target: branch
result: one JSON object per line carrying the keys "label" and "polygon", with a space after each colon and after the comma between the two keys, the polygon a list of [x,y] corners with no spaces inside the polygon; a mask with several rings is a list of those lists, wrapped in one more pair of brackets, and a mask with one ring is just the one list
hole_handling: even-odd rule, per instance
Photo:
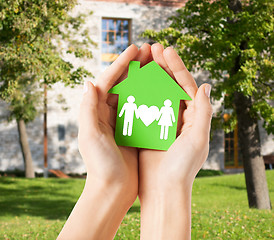
{"label": "branch", "polygon": [[229,0],[229,2],[228,6],[235,14],[241,12],[242,10],[242,4],[240,0]]}
{"label": "branch", "polygon": [[38,35],[38,33],[34,38],[34,39],[30,41],[30,45],[31,44],[37,39]]}

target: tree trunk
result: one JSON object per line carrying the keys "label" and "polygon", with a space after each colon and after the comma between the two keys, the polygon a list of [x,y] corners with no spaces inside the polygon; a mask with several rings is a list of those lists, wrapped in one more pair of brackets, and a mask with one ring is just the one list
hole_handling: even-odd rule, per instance
{"label": "tree trunk", "polygon": [[235,92],[234,99],[236,110],[238,122],[238,130],[240,142],[241,150],[243,157],[244,168],[246,185],[249,204],[249,208],[267,209],[271,209],[271,204],[267,184],[265,172],[265,167],[263,159],[261,155],[261,149],[259,132],[258,123],[257,119],[253,118],[250,113],[251,105],[252,105],[251,98],[245,96],[239,92]]}
{"label": "tree trunk", "polygon": [[17,124],[19,136],[19,140],[22,153],[24,162],[25,173],[25,177],[28,178],[34,178],[35,176],[32,160],[31,152],[29,147],[28,140],[25,123],[24,120],[20,119],[21,120],[17,120]]}
{"label": "tree trunk", "polygon": [[[234,92],[234,104],[236,109],[238,124],[238,130],[240,142],[241,150],[243,157],[244,168],[248,199],[250,208],[267,209],[271,209],[271,204],[267,184],[265,172],[265,168],[263,159],[261,155],[261,148],[258,124],[258,120],[251,116],[251,108],[252,104],[251,97],[246,97],[240,92]],[[238,13],[242,11],[242,5],[240,0],[229,0],[228,6],[234,13]],[[236,57],[234,66],[231,70],[230,76],[236,75],[242,65],[240,65],[241,59],[241,55]],[[243,50],[247,48],[247,41],[243,40],[240,45],[240,49]],[[235,23],[230,19],[231,24]]]}

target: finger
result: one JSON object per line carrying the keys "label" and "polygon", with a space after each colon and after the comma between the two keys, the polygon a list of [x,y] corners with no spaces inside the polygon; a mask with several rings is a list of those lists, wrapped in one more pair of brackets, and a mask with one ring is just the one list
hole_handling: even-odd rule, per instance
{"label": "finger", "polygon": [[138,52],[138,48],[133,44],[127,48],[107,69],[102,75],[98,81],[96,85],[98,92],[100,100],[106,101],[107,97],[107,94],[109,90],[113,85],[120,77],[127,68],[128,68],[129,62],[135,58]]}
{"label": "finger", "polygon": [[111,107],[117,107],[118,101],[118,95],[116,94],[109,94],[107,100],[107,104]]}
{"label": "finger", "polygon": [[117,108],[118,107],[114,108],[116,107],[110,107],[109,110],[110,113],[109,124],[114,131],[116,124]]}
{"label": "finger", "polygon": [[[110,109],[110,119],[109,123],[112,128],[116,127],[115,126],[116,118],[117,107],[118,101],[118,95],[116,94],[108,94],[107,103],[109,105]],[[143,66],[147,64],[151,59],[151,47],[149,44],[145,43],[144,43],[139,50],[137,55],[134,59],[134,61],[138,61],[142,64],[139,65]],[[127,68],[116,83],[126,78],[128,73],[128,69]]]}
{"label": "finger", "polygon": [[135,61],[139,61],[141,63],[141,67],[145,65],[151,61],[151,47],[148,43],[144,43],[139,50],[137,57],[136,56]]}
{"label": "finger", "polygon": [[79,138],[85,138],[85,140],[88,136],[92,136],[94,133],[99,132],[98,117],[97,107],[98,105],[98,97],[96,89],[92,83],[88,81],[85,84],[86,92],[85,92],[80,106],[79,123]]}
{"label": "finger", "polygon": [[[198,88],[194,79],[191,74],[187,69],[184,64],[182,60],[173,48],[169,47],[164,50],[163,55],[168,67],[173,73],[177,82],[187,93],[193,100],[194,98],[196,93],[198,89]],[[186,104],[188,104],[188,101],[186,101]]]}
{"label": "finger", "polygon": [[[147,64],[151,58],[151,46],[149,44],[145,43],[144,43],[139,50],[138,53],[134,59],[134,61],[139,61],[141,67]],[[116,83],[118,83],[126,78],[128,73],[128,69],[127,68]]]}
{"label": "finger", "polygon": [[115,128],[117,112],[118,99],[118,95],[116,94],[108,94],[107,104],[109,108],[109,124],[114,130]]}
{"label": "finger", "polygon": [[146,64],[154,60],[153,59],[153,58],[151,50],[150,53],[147,59],[147,63]]}
{"label": "finger", "polygon": [[[142,64],[140,65],[143,66],[147,64],[151,59],[151,47],[149,44],[145,43],[144,43],[139,50],[137,55],[134,60],[134,61],[138,61]],[[107,99],[107,103],[108,105],[113,107],[117,106],[118,98],[119,97],[115,94],[109,94]],[[126,69],[126,70],[122,75],[120,78],[121,80],[126,78],[127,76],[128,69]]]}
{"label": "finger", "polygon": [[[142,64],[140,65],[143,66],[148,63],[151,59],[151,47],[149,44],[145,43],[144,43],[139,50],[137,55],[134,60],[134,61],[138,61]],[[107,100],[107,104],[112,107],[117,107],[118,100],[118,96],[115,94],[109,94]],[[127,68],[126,70],[122,75],[120,78],[120,80],[126,79],[128,70]]]}
{"label": "finger", "polygon": [[151,48],[152,56],[154,61],[158,64],[173,78],[174,78],[174,76],[170,68],[169,68],[167,63],[163,55],[164,49],[164,48],[161,44],[157,43],[156,43],[151,46]]}
{"label": "finger", "polygon": [[183,126],[183,114],[186,108],[185,102],[184,101],[180,101],[179,112],[178,117],[177,130],[176,137],[177,137],[181,134]]}
{"label": "finger", "polygon": [[197,136],[198,142],[202,143],[208,143],[209,141],[210,127],[211,125],[212,113],[213,112],[209,97],[210,95],[211,86],[208,84],[204,84],[199,87],[199,88],[195,97],[194,102],[195,106],[194,117],[192,132],[193,130],[193,136]]}

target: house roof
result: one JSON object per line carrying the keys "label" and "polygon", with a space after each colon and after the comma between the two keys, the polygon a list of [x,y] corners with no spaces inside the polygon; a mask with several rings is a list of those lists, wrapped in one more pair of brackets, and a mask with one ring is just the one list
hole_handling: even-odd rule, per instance
{"label": "house roof", "polygon": [[140,62],[136,61],[131,61],[129,65],[128,76],[127,78],[109,90],[109,93],[118,94],[126,97],[127,95],[139,96],[150,99],[159,97],[167,99],[168,98],[175,100],[192,100],[181,87],[154,61],[151,62],[140,68]]}

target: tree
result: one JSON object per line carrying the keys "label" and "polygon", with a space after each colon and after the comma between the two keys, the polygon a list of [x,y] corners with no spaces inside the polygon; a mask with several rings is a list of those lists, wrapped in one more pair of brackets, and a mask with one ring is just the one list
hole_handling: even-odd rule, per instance
{"label": "tree", "polygon": [[[273,82],[273,28],[274,24],[273,11],[273,1],[263,0],[254,1],[250,0],[243,1],[237,0],[195,0],[187,2],[185,6],[177,11],[176,15],[172,17],[170,27],[158,32],[147,30],[143,35],[159,42],[166,46],[173,45],[176,49],[190,70],[194,71],[198,69],[208,71],[210,80],[212,79],[214,89],[212,93],[213,98],[217,100],[223,100],[225,95],[226,105],[233,109],[228,128],[232,129],[238,121],[239,137],[244,163],[244,167],[249,206],[261,209],[270,209],[271,207],[265,174],[264,164],[261,152],[258,124],[258,120],[262,119],[264,128],[270,133],[274,133],[274,110],[270,103],[274,99]],[[217,121],[221,119],[221,113],[219,113]],[[227,129],[227,123],[222,126]]]}
{"label": "tree", "polygon": [[85,18],[90,14],[81,14],[75,18],[70,13],[76,4],[77,0],[51,0],[47,1],[33,0],[0,0],[0,98],[8,103],[10,112],[9,120],[16,119],[19,133],[19,138],[25,166],[26,177],[34,177],[31,155],[28,143],[25,124],[31,121],[41,112],[42,106],[43,87],[51,88],[54,83],[61,81],[67,86],[73,86],[82,82],[85,77],[93,75],[82,67],[76,68],[71,62],[64,60],[64,55],[69,54],[79,58],[92,58],[90,48],[94,43],[89,36],[89,31],[83,25]]}

